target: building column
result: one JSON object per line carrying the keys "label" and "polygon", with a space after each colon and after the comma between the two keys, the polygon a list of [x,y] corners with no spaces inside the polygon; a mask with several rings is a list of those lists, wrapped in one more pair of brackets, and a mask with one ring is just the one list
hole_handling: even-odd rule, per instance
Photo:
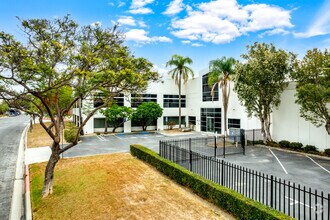
{"label": "building column", "polygon": [[[130,133],[131,131],[131,121],[128,121],[124,122],[124,133]],[[124,96],[124,106],[131,107],[131,101],[130,103],[131,99],[131,96],[129,95],[128,97]]]}

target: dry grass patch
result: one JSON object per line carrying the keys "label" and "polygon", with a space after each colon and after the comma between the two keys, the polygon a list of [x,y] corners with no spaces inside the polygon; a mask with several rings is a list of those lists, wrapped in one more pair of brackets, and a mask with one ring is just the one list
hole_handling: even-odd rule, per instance
{"label": "dry grass patch", "polygon": [[221,210],[217,207],[203,200],[186,189],[176,184],[148,165],[131,156],[127,153],[116,154],[61,160],[56,167],[54,193],[45,199],[41,199],[41,192],[45,163],[41,164],[35,164],[30,166],[31,178],[33,219],[229,219],[233,218]]}
{"label": "dry grass patch", "polygon": [[[33,148],[40,147],[51,146],[53,142],[52,140],[44,129],[40,124],[33,124],[33,127],[32,132],[28,131],[27,134],[27,144],[28,148]],[[50,122],[45,122],[46,126],[50,126]],[[69,122],[65,122],[66,125]],[[64,139],[64,143],[66,143],[65,141]]]}

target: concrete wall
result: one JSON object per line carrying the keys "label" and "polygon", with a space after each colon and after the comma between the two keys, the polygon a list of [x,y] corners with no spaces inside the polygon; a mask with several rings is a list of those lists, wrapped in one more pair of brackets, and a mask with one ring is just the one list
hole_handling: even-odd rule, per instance
{"label": "concrete wall", "polygon": [[299,111],[299,105],[295,104],[295,84],[291,82],[288,87],[283,93],[281,97],[281,103],[278,109],[273,112],[272,119],[272,136],[275,141],[287,140],[291,142],[300,142],[307,146],[307,144],[316,146],[319,150],[323,150],[330,147],[330,137],[327,133],[324,126],[318,127],[315,126],[311,123],[300,116]]}

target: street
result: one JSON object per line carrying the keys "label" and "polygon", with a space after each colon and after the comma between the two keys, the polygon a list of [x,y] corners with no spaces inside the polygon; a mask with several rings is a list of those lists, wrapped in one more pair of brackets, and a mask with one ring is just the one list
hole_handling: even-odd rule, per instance
{"label": "street", "polygon": [[24,129],[28,123],[28,117],[24,115],[20,115],[15,117],[0,118],[0,219],[5,220],[9,219],[10,210],[13,191],[13,187],[15,175],[18,150],[21,135]]}

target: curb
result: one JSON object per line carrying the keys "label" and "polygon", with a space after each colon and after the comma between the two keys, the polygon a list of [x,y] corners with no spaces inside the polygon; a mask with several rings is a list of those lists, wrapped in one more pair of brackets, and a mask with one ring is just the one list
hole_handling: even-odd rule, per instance
{"label": "curb", "polygon": [[15,175],[13,192],[11,205],[9,219],[11,220],[15,220],[20,219],[25,216],[24,215],[24,206],[23,202],[24,188],[24,159],[26,135],[29,125],[27,125],[23,131],[21,137],[19,145],[18,154],[16,165],[16,170]]}

